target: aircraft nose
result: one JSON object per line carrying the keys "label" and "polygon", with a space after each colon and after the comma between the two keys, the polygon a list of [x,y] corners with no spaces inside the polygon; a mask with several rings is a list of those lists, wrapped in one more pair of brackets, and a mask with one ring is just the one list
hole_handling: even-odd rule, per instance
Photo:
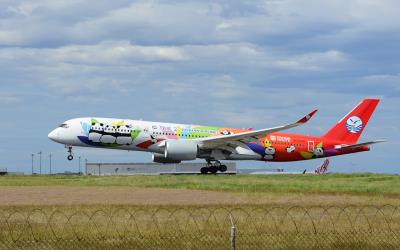
{"label": "aircraft nose", "polygon": [[54,141],[57,141],[59,137],[58,130],[59,129],[56,129],[52,131],[48,134],[48,138]]}

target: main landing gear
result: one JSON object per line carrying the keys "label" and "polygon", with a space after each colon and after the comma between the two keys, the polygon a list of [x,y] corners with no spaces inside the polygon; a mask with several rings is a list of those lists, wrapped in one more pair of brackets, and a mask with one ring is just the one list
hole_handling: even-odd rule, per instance
{"label": "main landing gear", "polygon": [[226,172],[227,170],[227,166],[222,164],[221,163],[221,162],[217,160],[212,163],[211,160],[207,160],[207,166],[200,169],[202,175],[203,174],[208,174],[209,171],[211,174],[215,174],[219,171],[222,172]]}
{"label": "main landing gear", "polygon": [[67,151],[69,155],[67,157],[68,160],[71,161],[72,161],[74,157],[73,156],[72,150],[72,146],[66,145],[66,148],[68,148],[68,151]]}

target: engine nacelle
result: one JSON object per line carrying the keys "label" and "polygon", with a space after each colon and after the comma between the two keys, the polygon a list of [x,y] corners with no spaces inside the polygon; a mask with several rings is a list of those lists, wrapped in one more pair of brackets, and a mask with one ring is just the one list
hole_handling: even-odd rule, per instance
{"label": "engine nacelle", "polygon": [[152,158],[153,162],[160,163],[179,163],[182,161],[178,160],[173,160],[165,158],[164,154],[153,153]]}
{"label": "engine nacelle", "polygon": [[197,158],[198,150],[198,146],[196,142],[187,140],[167,140],[165,146],[164,156],[166,159],[175,160],[180,160],[178,161],[187,160],[194,160]]}

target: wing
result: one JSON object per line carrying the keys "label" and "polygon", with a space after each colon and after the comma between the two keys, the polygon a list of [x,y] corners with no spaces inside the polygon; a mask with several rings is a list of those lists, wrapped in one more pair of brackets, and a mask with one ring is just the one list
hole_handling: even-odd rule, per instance
{"label": "wing", "polygon": [[366,146],[373,144],[379,143],[386,142],[386,140],[376,140],[374,141],[366,142],[352,145],[348,145],[344,146],[340,145],[335,146],[335,149],[341,150],[354,149],[359,147]]}
{"label": "wing", "polygon": [[230,151],[229,149],[232,145],[241,146],[247,148],[244,143],[250,142],[259,143],[259,139],[264,137],[268,134],[296,127],[301,125],[307,122],[318,110],[313,111],[296,122],[276,127],[257,130],[248,131],[229,135],[225,135],[216,137],[210,137],[202,139],[199,139],[199,146],[202,148],[212,149],[217,148],[226,149]]}

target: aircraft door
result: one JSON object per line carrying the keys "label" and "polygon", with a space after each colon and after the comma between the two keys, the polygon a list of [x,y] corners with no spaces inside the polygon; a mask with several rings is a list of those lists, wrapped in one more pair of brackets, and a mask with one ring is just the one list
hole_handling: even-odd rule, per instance
{"label": "aircraft door", "polygon": [[315,145],[314,141],[308,141],[308,151],[310,152],[314,152],[314,145]]}

